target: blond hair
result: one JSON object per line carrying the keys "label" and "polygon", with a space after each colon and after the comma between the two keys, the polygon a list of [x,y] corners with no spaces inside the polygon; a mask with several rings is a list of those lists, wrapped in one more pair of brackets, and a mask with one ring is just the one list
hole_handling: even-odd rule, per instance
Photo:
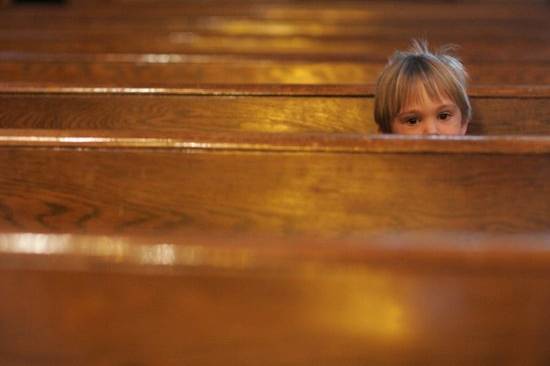
{"label": "blond hair", "polygon": [[449,54],[453,47],[447,45],[434,53],[430,52],[426,41],[413,40],[411,49],[405,52],[397,51],[392,55],[377,81],[375,99],[374,118],[381,132],[391,133],[391,122],[400,111],[403,106],[413,98],[418,101],[422,96],[422,89],[432,99],[445,96],[454,101],[462,113],[463,123],[469,121],[471,117],[471,107],[467,92],[467,73],[459,59]]}

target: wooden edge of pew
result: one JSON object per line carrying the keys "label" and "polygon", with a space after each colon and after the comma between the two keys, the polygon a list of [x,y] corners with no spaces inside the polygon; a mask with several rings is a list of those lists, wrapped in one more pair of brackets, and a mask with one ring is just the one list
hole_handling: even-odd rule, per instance
{"label": "wooden edge of pew", "polygon": [[[387,58],[377,54],[354,55],[344,54],[319,55],[313,54],[297,54],[289,53],[283,54],[237,53],[138,53],[118,52],[114,53],[104,52],[96,53],[74,52],[53,52],[7,50],[0,50],[0,61],[64,62],[103,63],[127,63],[150,64],[183,63],[237,62],[242,63],[292,63],[296,62],[319,63],[334,62],[338,63],[383,64],[387,62]],[[489,60],[471,60],[468,64],[498,64],[509,63],[510,61],[493,58]],[[547,65],[547,62],[540,60],[528,60],[524,62]]]}
{"label": "wooden edge of pew", "polygon": [[550,233],[535,233],[531,235],[494,235],[460,232],[421,232],[417,233],[387,233],[329,240],[310,237],[275,237],[225,236],[201,233],[191,233],[187,236],[169,237],[103,236],[91,235],[23,233],[4,233],[0,235],[0,269],[42,269],[96,271],[139,270],[176,271],[197,268],[250,270],[311,269],[315,267],[338,266],[354,267],[369,266],[397,266],[402,269],[421,271],[446,271],[495,270],[550,273]]}
{"label": "wooden edge of pew", "polygon": [[52,148],[85,149],[155,149],[193,151],[231,151],[250,152],[329,153],[434,153],[460,154],[467,153],[490,154],[550,154],[550,136],[435,136],[369,135],[345,133],[228,133],[165,131],[115,130],[51,130],[3,129],[0,133],[0,148]]}
{"label": "wooden edge of pew", "polygon": [[[28,51],[5,49],[0,52],[0,62],[5,61],[59,62],[106,63],[164,64],[171,63],[181,64],[186,63],[209,63],[232,62],[256,64],[261,63],[267,64],[280,63],[286,64],[299,63],[324,63],[385,64],[388,56],[375,52],[367,52],[360,54],[351,54],[345,53],[335,54],[271,53],[259,53],[228,52],[221,54],[217,52],[198,52],[160,53],[102,52],[98,53],[82,52],[58,52],[54,53],[41,51]],[[505,58],[472,58],[467,60],[468,65],[477,64],[507,64],[512,62]],[[547,60],[537,58],[521,60],[525,64],[548,65]]]}
{"label": "wooden edge of pew", "polygon": [[[317,85],[299,84],[216,84],[182,85],[178,87],[148,86],[124,86],[118,87],[97,85],[77,86],[42,83],[38,84],[28,83],[5,83],[0,83],[0,93],[27,94],[127,94],[205,96],[276,96],[307,97],[311,96],[322,97],[374,97],[375,91],[375,86],[371,84],[359,84],[355,85],[343,84],[339,85],[321,84]],[[476,85],[469,88],[468,94],[474,98],[550,98],[550,85]]]}

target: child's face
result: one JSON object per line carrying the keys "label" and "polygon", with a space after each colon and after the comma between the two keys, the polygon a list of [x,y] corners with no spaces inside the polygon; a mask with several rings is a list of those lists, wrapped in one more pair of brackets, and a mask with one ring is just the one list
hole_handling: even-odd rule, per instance
{"label": "child's face", "polygon": [[421,98],[416,98],[416,101],[410,101],[406,103],[396,117],[392,120],[391,125],[392,132],[397,134],[416,135],[465,135],[467,128],[468,122],[463,120],[461,111],[455,103],[447,97],[443,96],[436,99],[432,99],[425,95]]}

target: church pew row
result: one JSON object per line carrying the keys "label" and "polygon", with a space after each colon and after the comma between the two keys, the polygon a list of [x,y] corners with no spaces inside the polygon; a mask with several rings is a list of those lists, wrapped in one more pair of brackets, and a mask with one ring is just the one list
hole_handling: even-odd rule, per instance
{"label": "church pew row", "polygon": [[233,1],[229,3],[221,1],[207,3],[185,2],[171,2],[157,3],[145,2],[141,4],[124,2],[119,3],[109,2],[107,6],[98,6],[98,2],[89,2],[89,6],[80,6],[84,3],[72,0],[67,6],[57,7],[31,6],[16,6],[6,7],[3,12],[8,17],[19,15],[26,17],[31,16],[59,18],[80,16],[107,17],[123,19],[150,18],[168,19],[167,18],[206,16],[227,17],[245,17],[268,20],[309,20],[316,19],[330,24],[336,22],[363,23],[368,22],[377,23],[397,22],[415,19],[419,21],[471,21],[475,22],[496,21],[547,21],[550,11],[546,5],[540,2],[497,4],[492,3],[476,4],[471,2],[456,4],[440,2],[419,3],[385,2],[367,3],[360,1],[341,3],[329,2],[282,2]]}
{"label": "church pew row", "polygon": [[[0,33],[2,37],[53,37],[59,34],[71,33],[82,37],[101,34],[107,34],[117,37],[132,34],[137,37],[144,36],[169,34],[175,32],[189,32],[206,35],[249,36],[291,36],[314,37],[336,37],[350,39],[358,38],[366,40],[381,38],[387,40],[409,40],[413,37],[423,37],[438,43],[460,42],[464,40],[478,39],[482,37],[487,40],[547,40],[550,36],[547,26],[549,21],[532,19],[520,21],[513,19],[481,21],[463,20],[453,21],[453,27],[441,27],[441,19],[427,20],[420,25],[412,20],[392,20],[361,22],[329,22],[318,20],[274,20],[237,16],[228,17],[198,16],[190,16],[183,14],[177,17],[148,18],[142,17],[135,18],[131,17],[123,18],[90,16],[86,14],[67,17],[56,17],[53,23],[51,14],[10,14],[2,13],[0,17]],[[32,17],[32,24],[25,20]]]}
{"label": "church pew row", "polygon": [[548,236],[490,236],[451,233],[423,236],[364,236],[351,240],[288,239],[284,240],[232,237],[216,239],[199,235],[167,238],[27,234],[0,234],[0,341],[0,363],[7,366],[36,365],[129,365],[152,366],[240,364],[245,365],[412,365],[472,364],[495,365],[545,365],[550,358],[547,341],[550,336],[550,240]]}
{"label": "church pew row", "polygon": [[[397,49],[406,49],[409,45],[409,40],[397,41],[349,39],[335,39],[319,37],[297,37],[287,36],[273,37],[251,36],[201,35],[184,32],[166,35],[153,35],[143,38],[132,36],[117,38],[110,35],[92,35],[84,37],[68,34],[51,37],[33,37],[29,38],[15,37],[0,37],[0,50],[4,52],[39,52],[62,53],[146,53],[222,54],[284,57],[310,57],[329,58],[333,55],[343,60],[351,60],[359,58],[383,62]],[[499,42],[483,39],[460,41],[460,55],[466,62],[547,62],[550,58],[550,48],[541,46],[541,40],[522,40]]]}
{"label": "church pew row", "polygon": [[[68,54],[0,52],[0,82],[11,82],[56,83],[59,85],[82,84],[99,84],[103,86],[146,86],[157,85],[172,86],[197,83],[240,84],[374,84],[384,65],[385,61],[373,62],[359,58],[349,61],[342,60],[297,58],[286,60],[280,57],[251,57],[215,55],[155,54]],[[523,62],[519,64],[511,62],[474,62],[466,64],[471,84],[520,84],[541,85],[550,84],[550,63],[532,62]]]}
{"label": "church pew row", "polygon": [[110,234],[179,233],[191,229],[235,233],[276,235],[309,234],[319,237],[334,237],[362,232],[422,230],[455,230],[526,233],[547,231],[550,224],[550,184],[550,137],[455,137],[427,138],[396,136],[364,136],[345,134],[274,134],[168,133],[149,131],[112,131],[2,130],[0,138],[0,230],[16,232],[65,232]]}
{"label": "church pew row", "polygon": [[[316,132],[377,133],[377,128],[373,118],[373,86],[365,86],[227,85],[180,88],[110,88],[38,86],[15,84],[5,84],[0,90],[0,124],[3,128],[30,129],[120,129],[228,132]],[[550,89],[545,86],[517,87],[474,87],[470,89],[474,114],[468,133],[475,135],[546,135],[550,133]]]}

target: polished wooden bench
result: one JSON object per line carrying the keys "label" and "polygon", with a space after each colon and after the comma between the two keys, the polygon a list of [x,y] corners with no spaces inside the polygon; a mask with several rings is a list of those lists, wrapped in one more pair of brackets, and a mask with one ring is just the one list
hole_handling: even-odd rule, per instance
{"label": "polished wooden bench", "polygon": [[[0,142],[0,365],[27,365],[242,365],[398,365],[423,364],[545,365],[549,357],[550,257],[549,253],[550,139],[545,136],[434,138],[358,135],[373,131],[371,86],[309,86],[183,85],[209,82],[252,83],[370,83],[390,50],[410,27],[392,34],[397,41],[370,45],[361,38],[394,16],[397,25],[411,17],[411,7],[377,4],[371,8],[346,4],[327,10],[310,3],[255,4],[248,8],[231,5],[163,2],[161,6],[138,9],[123,24],[128,7],[81,8],[81,15],[50,10],[32,19],[68,28],[71,22],[135,27],[180,26],[188,21],[203,34],[152,34],[159,44],[119,37],[105,43],[113,33],[74,34],[44,30],[42,43],[16,32],[0,32],[1,126]],[[471,90],[476,116],[470,132],[478,134],[547,134],[549,102],[547,85],[548,50],[543,47],[547,14],[542,7],[462,5],[458,8],[440,5],[414,4],[425,19],[441,29],[442,20],[488,24],[469,29],[469,38],[482,28],[496,33],[480,42],[465,39],[466,57],[476,83],[533,84],[498,88],[475,85]],[[311,25],[285,37],[262,38],[258,23],[268,32],[308,21],[312,16],[331,24],[317,35]],[[205,14],[217,17],[206,31],[189,19]],[[0,15],[0,30],[11,26],[2,19],[23,19],[34,11],[17,9],[24,16]],[[461,30],[456,23],[446,23],[438,37]],[[357,35],[338,40],[351,21]],[[523,27],[533,29],[523,38],[509,33]],[[347,47],[351,55],[339,56],[340,47]],[[285,131],[309,134],[276,134]]]}
{"label": "polished wooden bench", "polygon": [[[239,2],[228,5],[220,1],[207,4],[177,3],[168,1],[151,8],[147,3],[115,4],[99,7],[94,2],[74,3],[64,7],[10,7],[0,14],[0,73],[3,81],[96,82],[112,84],[161,82],[170,84],[185,83],[373,83],[387,57],[396,49],[404,49],[413,37],[426,37],[438,44],[455,42],[462,47],[460,51],[471,71],[473,83],[520,84],[548,84],[548,48],[541,47],[550,37],[548,22],[548,7],[537,3],[519,4],[401,4],[350,2],[345,4],[277,3],[261,3]],[[440,26],[443,21],[452,22],[452,26]]]}
{"label": "polished wooden bench", "polygon": [[[269,55],[284,58],[316,57],[326,59],[336,54],[339,59],[358,58],[382,62],[397,49],[408,48],[408,41],[393,42],[338,39],[329,39],[305,37],[277,37],[247,36],[189,35],[185,34],[151,37],[145,39],[132,36],[118,38],[108,35],[82,38],[77,36],[58,36],[49,38],[35,39],[0,37],[0,50],[14,52],[96,53],[170,53],[193,54],[219,54],[263,56]],[[492,40],[461,41],[461,56],[467,62],[546,62],[550,57],[550,50],[546,47],[541,47],[541,40],[522,40],[515,42],[496,42]]]}
{"label": "polished wooden bench", "polygon": [[467,60],[548,61],[547,47],[540,47],[550,36],[548,29],[550,9],[543,4],[423,4],[367,3],[355,2],[343,4],[321,3],[234,2],[230,5],[218,1],[202,4],[165,2],[154,5],[132,3],[84,6],[76,4],[46,9],[39,7],[8,7],[0,15],[3,25],[0,29],[0,48],[15,51],[103,52],[150,53],[223,53],[281,55],[285,57],[300,55],[318,56],[343,55],[349,57],[370,57],[374,60],[383,60],[397,48],[406,47],[411,37],[425,37],[441,43],[455,42],[462,46],[461,55]]}
{"label": "polished wooden bench", "polygon": [[[4,52],[0,51],[0,80],[6,82],[55,83],[59,85],[76,85],[81,86],[95,84],[110,86],[138,85],[145,87],[153,85],[176,86],[195,83],[240,84],[374,84],[385,63],[364,60],[359,57],[350,60],[330,58],[326,59],[311,57],[290,58],[268,56],[160,54],[109,54],[101,53],[73,54]],[[545,85],[550,83],[550,64],[542,62],[470,62],[466,64],[472,85],[482,84]]]}
{"label": "polished wooden bench", "polygon": [[[152,21],[165,21],[166,19],[189,18],[200,16],[215,16],[224,19],[230,17],[249,18],[267,20],[321,21],[328,24],[339,23],[383,24],[409,21],[411,27],[415,16],[419,20],[430,20],[436,24],[439,19],[446,19],[457,21],[468,21],[474,26],[481,21],[510,21],[547,20],[548,7],[539,1],[510,2],[492,3],[475,3],[455,4],[438,1],[427,3],[397,3],[392,1],[369,3],[358,1],[349,1],[345,3],[303,1],[298,3],[289,1],[234,1],[230,3],[219,1],[210,1],[206,3],[198,3],[191,1],[158,1],[154,7],[147,1],[109,1],[109,6],[102,6],[103,1],[75,0],[63,7],[28,6],[20,7],[15,6],[5,9],[6,15],[20,14],[25,16],[32,15],[49,16],[56,20],[60,18],[71,18],[77,15],[87,17],[113,18],[127,20],[148,18]],[[416,23],[417,27],[421,27],[424,23]]]}
{"label": "polished wooden bench", "polygon": [[[373,119],[373,86],[344,86],[208,85],[177,88],[143,88],[63,87],[39,85],[4,84],[0,89],[0,125],[5,128],[84,129],[122,129],[204,131],[307,132],[334,132],[375,133],[377,129]],[[470,89],[474,111],[474,117],[468,133],[485,135],[520,134],[548,134],[550,130],[550,90],[547,86],[518,87],[474,87]]]}
{"label": "polished wooden bench", "polygon": [[[109,16],[95,15],[87,12],[73,13],[64,8],[52,13],[39,9],[33,12],[17,10],[0,14],[0,33],[6,38],[8,29],[13,37],[39,37],[41,31],[43,36],[51,38],[58,34],[70,33],[84,37],[94,35],[108,34],[117,37],[133,34],[139,37],[150,35],[158,36],[183,32],[205,35],[248,36],[287,36],[344,38],[353,39],[381,39],[399,41],[408,41],[413,37],[427,37],[437,43],[457,42],[468,39],[473,40],[480,38],[498,40],[522,40],[537,39],[544,40],[548,38],[547,19],[536,18],[519,20],[514,18],[473,22],[471,19],[453,20],[453,27],[441,27],[441,17],[426,20],[421,24],[415,23],[413,18],[419,16],[412,13],[409,19],[372,19],[368,21],[329,21],[310,19],[268,19],[249,16],[212,16],[207,14],[197,15],[180,14],[176,17],[172,16],[152,17],[128,15],[124,18],[119,13],[128,12],[129,7]],[[32,25],[25,20],[33,18]]]}
{"label": "polished wooden bench", "polygon": [[24,232],[97,232],[109,234],[158,232],[177,233],[183,230],[194,229],[281,235],[303,232],[321,237],[361,232],[416,230],[476,230],[490,232],[534,232],[547,230],[550,223],[549,211],[550,141],[547,137],[474,137],[436,138],[311,134],[234,134],[119,131],[1,130],[0,187],[0,230]]}
{"label": "polished wooden bench", "polygon": [[544,365],[550,356],[547,341],[550,335],[550,240],[548,236],[490,236],[466,233],[424,235],[364,236],[330,241],[296,237],[282,241],[273,238],[191,235],[183,237],[128,237],[27,234],[0,235],[0,360],[3,365],[118,365],[169,366],[178,364],[301,365],[411,365],[475,364],[492,365]]}

